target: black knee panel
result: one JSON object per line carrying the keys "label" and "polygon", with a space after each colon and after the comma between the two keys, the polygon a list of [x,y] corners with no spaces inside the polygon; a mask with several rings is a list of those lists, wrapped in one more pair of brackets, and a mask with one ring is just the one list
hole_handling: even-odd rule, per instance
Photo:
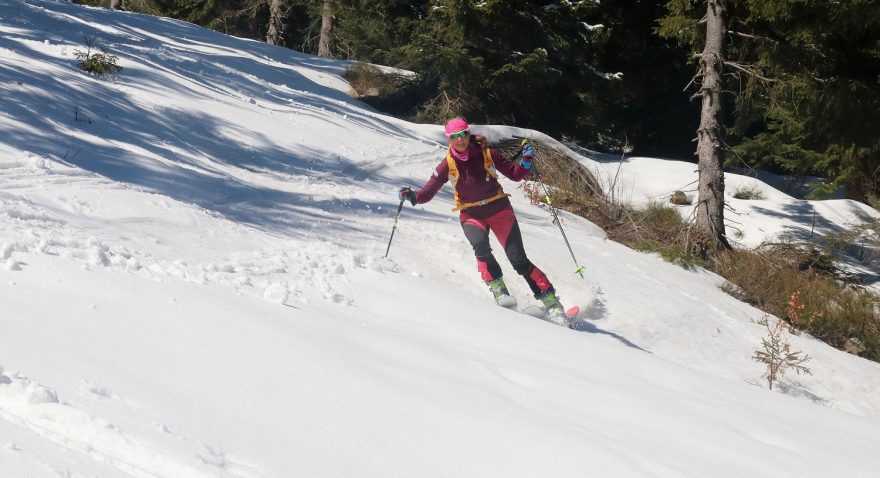
{"label": "black knee panel", "polygon": [[473,248],[475,254],[478,258],[491,255],[491,246],[489,240],[488,232],[472,225],[463,225],[463,230],[466,237]]}
{"label": "black knee panel", "polygon": [[515,263],[511,259],[511,263],[517,273],[526,277],[531,271],[534,266],[529,260],[524,258],[521,262],[519,261]]}

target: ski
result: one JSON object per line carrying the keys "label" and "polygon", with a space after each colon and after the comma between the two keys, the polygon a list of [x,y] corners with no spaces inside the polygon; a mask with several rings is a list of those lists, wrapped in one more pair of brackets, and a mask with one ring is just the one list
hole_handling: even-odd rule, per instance
{"label": "ski", "polygon": [[564,316],[555,319],[549,316],[547,311],[544,307],[537,305],[528,305],[522,308],[518,308],[516,299],[512,296],[504,296],[498,299],[497,305],[527,315],[562,326],[574,329],[577,327],[579,321],[586,321],[594,312],[601,289],[594,285],[591,292],[592,297],[585,302],[565,309]]}
{"label": "ski", "polygon": [[534,305],[527,306],[518,312],[562,326],[570,328],[575,328],[577,322],[587,320],[596,303],[595,297],[590,303],[582,305],[577,305],[570,307],[565,310],[565,314],[564,323],[560,323],[549,318],[546,310],[542,307]]}
{"label": "ski", "polygon": [[539,306],[533,305],[529,305],[522,310],[521,313],[553,323],[557,325],[569,327],[573,321],[577,319],[581,311],[581,307],[575,306],[569,308],[565,310],[563,323],[559,323],[551,319],[545,309]]}
{"label": "ski", "polygon": [[513,296],[507,295],[508,296],[503,296],[498,299],[496,303],[498,306],[506,308],[513,310],[516,310],[517,305],[517,301]]}

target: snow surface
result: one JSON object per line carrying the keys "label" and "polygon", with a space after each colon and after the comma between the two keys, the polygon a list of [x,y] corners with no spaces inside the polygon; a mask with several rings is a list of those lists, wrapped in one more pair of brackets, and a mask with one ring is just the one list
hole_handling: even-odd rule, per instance
{"label": "snow surface", "polygon": [[[567,305],[595,303],[590,317],[571,330],[493,306],[451,207],[449,187],[428,205],[403,209],[388,258],[383,258],[397,207],[396,188],[423,184],[444,152],[440,126],[411,124],[381,114],[348,97],[341,75],[346,64],[222,35],[184,22],[50,1],[0,0],[0,454],[0,477],[555,476],[874,477],[880,467],[880,365],[840,352],[805,335],[789,337],[794,349],[810,354],[813,375],[789,375],[772,391],[766,389],[762,367],[751,359],[765,331],[754,322],[764,314],[720,292],[721,278],[704,271],[687,271],[606,240],[601,229],[564,212],[564,228],[587,277],[581,280],[547,211],[529,204],[515,184],[508,183],[530,258],[547,272]],[[792,231],[824,233],[854,225],[878,213],[852,201],[801,202],[748,177],[728,175],[728,190],[745,181],[765,192],[763,201],[732,201],[746,245]],[[634,202],[662,198],[696,179],[693,164],[647,158],[592,157],[582,160]],[[80,72],[73,52],[83,49],[83,36],[96,37],[126,70],[112,79],[98,79]],[[514,134],[546,138],[536,132],[479,124],[473,129],[496,140]],[[532,302],[525,285],[502,258],[510,287],[522,305]]]}

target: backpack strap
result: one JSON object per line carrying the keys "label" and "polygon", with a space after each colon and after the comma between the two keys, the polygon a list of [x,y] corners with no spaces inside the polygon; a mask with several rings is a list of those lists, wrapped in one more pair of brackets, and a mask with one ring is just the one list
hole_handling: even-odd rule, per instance
{"label": "backpack strap", "polygon": [[[459,176],[457,166],[451,152],[448,152],[446,158],[449,171],[449,181],[452,183],[454,192],[454,199],[456,207],[452,209],[453,212],[476,206],[484,205],[490,202],[510,196],[504,192],[502,187],[499,183],[497,194],[489,198],[479,201],[467,203],[462,203],[459,197],[456,185]],[[484,169],[486,170],[487,180],[492,179],[498,179],[497,171],[495,167],[490,148],[481,144],[484,162]]]}

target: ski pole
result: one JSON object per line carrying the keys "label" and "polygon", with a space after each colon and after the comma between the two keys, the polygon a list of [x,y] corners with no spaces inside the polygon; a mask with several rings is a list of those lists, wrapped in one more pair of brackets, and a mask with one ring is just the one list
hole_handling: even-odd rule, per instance
{"label": "ski pole", "polygon": [[395,218],[395,220],[392,229],[391,235],[389,239],[384,258],[388,258],[387,257],[390,250],[391,243],[393,239],[394,233],[397,227],[399,217],[401,213],[404,202],[405,200],[401,199]]}
{"label": "ski pole", "polygon": [[[544,192],[544,199],[549,208],[554,220],[558,227],[566,245],[575,264],[576,268],[574,272],[583,278],[584,266],[579,264],[565,233],[558,215],[557,208],[553,205],[549,190],[542,178],[534,161],[532,167]],[[529,143],[528,139],[523,139],[521,145],[524,146]]]}

